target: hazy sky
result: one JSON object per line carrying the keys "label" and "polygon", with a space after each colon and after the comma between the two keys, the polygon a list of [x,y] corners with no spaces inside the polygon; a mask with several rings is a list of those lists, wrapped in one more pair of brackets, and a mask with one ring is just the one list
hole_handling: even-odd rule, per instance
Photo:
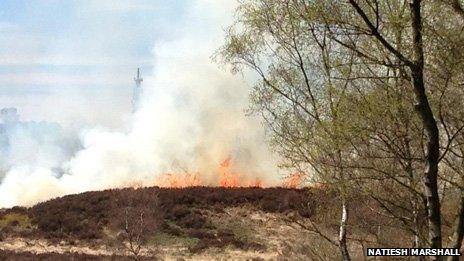
{"label": "hazy sky", "polygon": [[177,38],[178,31],[186,22],[186,17],[193,1],[135,0],[1,0],[0,5],[0,107],[18,107],[23,119],[34,120],[50,120],[67,123],[76,124],[80,122],[92,124],[97,122],[105,126],[118,125],[124,114],[130,112],[130,102],[133,83],[132,79],[137,67],[141,67],[145,74],[151,73],[155,61],[152,54],[157,43]]}

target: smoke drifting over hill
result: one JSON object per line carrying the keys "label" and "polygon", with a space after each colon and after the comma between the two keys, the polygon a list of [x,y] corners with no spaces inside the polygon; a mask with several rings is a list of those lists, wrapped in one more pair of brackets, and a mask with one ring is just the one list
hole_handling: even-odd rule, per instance
{"label": "smoke drifting over hill", "polygon": [[194,175],[202,185],[220,185],[218,169],[224,161],[229,159],[231,163],[227,171],[244,181],[258,180],[264,185],[274,185],[280,182],[275,156],[268,150],[263,129],[258,119],[245,116],[248,100],[248,87],[243,81],[218,68],[217,64],[211,62],[210,56],[222,41],[222,29],[227,23],[233,8],[228,1],[197,1],[191,8],[188,21],[183,24],[171,41],[157,42],[154,48],[155,71],[143,80],[144,95],[141,108],[133,115],[132,126],[129,131],[111,131],[100,128],[92,128],[80,131],[80,138],[67,137],[57,123],[26,123],[13,118],[14,123],[4,121],[1,126],[2,158],[1,165],[0,206],[28,205],[60,195],[91,190],[138,185],[162,185],[161,180],[166,173]]}

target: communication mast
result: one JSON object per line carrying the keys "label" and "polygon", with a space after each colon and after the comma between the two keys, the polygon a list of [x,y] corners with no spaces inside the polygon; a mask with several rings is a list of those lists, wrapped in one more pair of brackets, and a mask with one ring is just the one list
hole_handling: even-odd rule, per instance
{"label": "communication mast", "polygon": [[136,77],[134,77],[135,85],[134,92],[133,90],[132,107],[132,111],[133,113],[137,111],[139,109],[141,96],[142,96],[142,90],[141,83],[143,82],[143,78],[140,77],[140,68],[138,68]]}

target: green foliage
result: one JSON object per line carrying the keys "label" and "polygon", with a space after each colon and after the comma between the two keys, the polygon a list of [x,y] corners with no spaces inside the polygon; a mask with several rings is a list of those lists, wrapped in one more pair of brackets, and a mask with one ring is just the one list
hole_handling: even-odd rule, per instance
{"label": "green foliage", "polygon": [[28,216],[24,214],[14,213],[9,213],[5,215],[3,215],[0,219],[0,229],[2,229],[9,226],[13,226],[23,228],[31,228],[32,224],[31,220]]}
{"label": "green foliage", "polygon": [[[424,169],[426,136],[422,122],[414,108],[415,102],[410,69],[403,60],[415,61],[410,5],[407,1],[392,0],[382,1],[355,1],[366,15],[362,18],[349,1],[317,1],[243,0],[237,10],[235,23],[228,29],[224,46],[217,52],[223,63],[232,64],[235,72],[250,69],[260,76],[251,93],[251,111],[262,115],[272,134],[271,143],[283,158],[282,166],[308,174],[309,180],[326,183],[336,188],[343,196],[353,191],[359,191],[376,199],[388,215],[403,221],[402,229],[422,236],[424,224],[423,200],[425,196],[420,183]],[[454,189],[462,190],[464,171],[464,111],[462,104],[464,95],[464,18],[450,1],[422,1],[421,8],[423,20],[424,81],[427,97],[440,129],[441,154],[440,171],[440,185],[444,186],[443,195]],[[370,21],[376,33],[366,24],[365,18]]]}

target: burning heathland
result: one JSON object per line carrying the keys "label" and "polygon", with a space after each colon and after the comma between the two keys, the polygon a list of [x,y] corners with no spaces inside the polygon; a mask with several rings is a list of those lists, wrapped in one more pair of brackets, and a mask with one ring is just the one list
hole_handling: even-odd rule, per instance
{"label": "burning heathland", "polygon": [[[127,94],[125,104],[109,112],[103,107],[94,108],[92,112],[87,111],[90,105],[77,107],[82,113],[70,112],[66,109],[77,101],[93,99],[82,94],[64,96],[63,109],[68,116],[60,114],[57,108],[52,108],[53,115],[47,118],[32,114],[28,109],[19,107],[14,124],[4,124],[0,137],[2,143],[0,165],[0,207],[9,207],[17,205],[28,206],[47,199],[72,193],[113,188],[148,186],[158,185],[179,187],[192,186],[269,186],[282,185],[287,171],[278,169],[279,157],[270,150],[261,120],[255,116],[246,116],[245,111],[248,107],[248,86],[244,80],[225,71],[210,60],[211,52],[220,46],[223,34],[220,26],[209,30],[206,42],[198,36],[206,25],[223,17],[223,10],[219,7],[215,12],[205,11],[212,7],[200,2],[191,9],[192,15],[210,13],[211,17],[205,19],[196,18],[195,22],[205,26],[193,26],[189,23],[180,25],[181,34],[172,39],[158,41],[154,50],[155,69],[130,68],[122,81]],[[30,124],[20,118],[36,118],[43,123]],[[180,57],[177,50],[185,50]],[[130,81],[135,72],[135,83]],[[104,123],[114,118],[112,123]]]}
{"label": "burning heathland", "polygon": [[368,256],[421,255],[420,259],[440,260],[457,261],[464,242],[464,6],[463,0],[360,0],[338,1],[314,0],[202,0],[180,1],[141,0],[57,1],[23,1],[3,0],[0,7],[0,33],[0,141],[0,259],[82,259],[133,260],[156,259],[179,260],[363,260]]}

